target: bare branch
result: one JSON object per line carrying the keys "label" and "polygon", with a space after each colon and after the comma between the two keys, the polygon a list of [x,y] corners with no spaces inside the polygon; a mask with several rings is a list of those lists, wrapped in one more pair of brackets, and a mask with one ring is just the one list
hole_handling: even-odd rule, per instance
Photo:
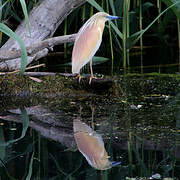
{"label": "bare branch", "polygon": [[[40,51],[44,49],[45,48],[51,48],[55,46],[55,45],[59,45],[64,43],[73,42],[75,39],[76,34],[71,34],[73,35],[68,35],[55,37],[44,40],[31,45],[32,46],[30,46],[26,48],[28,55],[29,56],[31,56]],[[0,56],[0,60],[8,60],[18,58],[21,56],[21,51],[19,50],[11,50],[7,51],[1,52]]]}

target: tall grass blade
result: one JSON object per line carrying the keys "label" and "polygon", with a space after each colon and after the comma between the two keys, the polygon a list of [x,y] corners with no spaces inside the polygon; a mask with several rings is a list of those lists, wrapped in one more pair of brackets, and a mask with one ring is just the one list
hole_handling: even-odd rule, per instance
{"label": "tall grass blade", "polygon": [[26,180],[30,180],[32,175],[33,167],[33,166],[34,153],[33,151],[30,162],[29,167],[28,176],[27,174]]}
{"label": "tall grass blade", "polygon": [[[4,146],[5,147],[0,147],[0,159],[2,159],[2,161],[5,157],[6,151],[6,147]],[[3,143],[5,142],[4,131],[3,133],[3,129],[0,125],[0,142]],[[1,168],[1,163],[0,166]]]}
{"label": "tall grass blade", "polygon": [[0,32],[0,45],[1,47],[2,37],[2,32]]}
{"label": "tall grass blade", "polygon": [[167,7],[171,6],[175,4],[176,5],[172,7],[172,9],[175,14],[180,21],[180,4],[176,3],[180,1],[178,0],[162,0],[162,2],[164,2],[167,6]]}
{"label": "tall grass blade", "polygon": [[30,24],[29,20],[28,15],[26,4],[25,0],[20,0],[20,1],[22,8],[25,18],[26,23],[28,27],[29,34],[31,35]]}
{"label": "tall grass blade", "polygon": [[123,8],[123,26],[122,27],[123,31],[122,29],[123,33],[123,40],[122,38],[123,42],[123,68],[126,69],[127,55],[127,50],[126,46],[127,38],[127,1],[124,1]]}
{"label": "tall grass blade", "polygon": [[85,18],[86,10],[86,4],[84,4],[82,10],[82,21],[84,25],[85,21],[86,17]]}
{"label": "tall grass blade", "polygon": [[2,5],[2,0],[0,0],[0,23],[2,19],[2,11],[3,7],[7,4],[8,1],[7,1],[3,4]]}
{"label": "tall grass blade", "polygon": [[143,29],[141,33],[133,43],[134,44],[138,41],[147,30],[156,22],[159,18],[160,17],[170,9],[174,7],[175,5],[180,4],[180,1],[179,1],[175,3],[170,6],[160,13],[144,30]]}
{"label": "tall grass blade", "polygon": [[[142,0],[139,0],[139,28],[141,32],[143,28],[142,23],[143,25],[142,18],[143,20],[142,13]],[[141,56],[140,55],[141,59],[141,73],[143,73],[143,39],[141,36],[140,40],[140,44]]]}
{"label": "tall grass blade", "polygon": [[94,0],[87,0],[87,2],[97,9],[99,11],[100,11],[104,12],[103,8]]}
{"label": "tall grass blade", "polygon": [[93,16],[93,12],[94,12],[93,6],[91,6],[90,9],[90,17]]}
{"label": "tall grass blade", "polygon": [[[162,13],[161,12],[161,0],[158,0],[157,2],[158,14]],[[159,24],[161,20],[161,19],[159,17],[158,22]]]}
{"label": "tall grass blade", "polygon": [[109,0],[110,6],[112,10],[113,15],[116,15],[115,6],[115,5],[113,0]]}
{"label": "tall grass blade", "polygon": [[[87,0],[87,2],[97,9],[99,11],[100,11],[104,12],[103,8],[97,3],[93,0]],[[118,26],[114,26],[116,25],[111,21],[109,21],[110,24],[114,30],[118,35],[121,39],[123,39],[123,35],[122,34],[117,27]]]}
{"label": "tall grass blade", "polygon": [[[180,20],[178,19],[177,18],[177,22],[178,36],[178,41],[179,55],[179,64],[180,66]],[[180,71],[180,67],[179,66],[179,71]]]}
{"label": "tall grass blade", "polygon": [[104,0],[101,0],[101,7],[104,8]]}
{"label": "tall grass blade", "polygon": [[21,67],[20,74],[23,74],[25,70],[27,63],[27,53],[24,43],[20,37],[9,28],[9,27],[2,23],[0,23],[0,31],[2,32],[11,38],[12,38],[16,41],[17,41],[20,47],[21,51]]}
{"label": "tall grass blade", "polygon": [[114,37],[117,44],[118,45],[120,50],[122,51],[122,47],[119,39],[118,38],[116,33],[114,32],[116,31],[112,31],[113,39]]}
{"label": "tall grass blade", "polygon": [[120,31],[116,25],[115,27],[115,24],[111,21],[109,21],[110,24],[118,36],[122,39],[123,39],[123,35]]}
{"label": "tall grass blade", "polygon": [[[115,7],[116,7],[116,2],[113,1],[113,0],[109,0],[110,5],[113,15],[115,15],[118,14],[116,13],[116,8]],[[122,50],[122,47],[121,47],[120,43],[117,37],[117,34],[113,34],[114,35],[114,37],[119,47]],[[114,20],[115,21],[115,24],[116,26],[115,27],[118,27],[118,23],[117,23],[117,20]],[[113,31],[112,32],[113,33]],[[111,25],[112,26],[112,25]],[[113,28],[114,29],[114,28]],[[119,30],[118,30],[119,31]],[[119,33],[119,32],[118,32]]]}
{"label": "tall grass blade", "polygon": [[3,9],[2,4],[2,0],[0,0],[0,21],[1,23],[2,13],[2,7]]}
{"label": "tall grass blade", "polygon": [[[126,21],[127,31],[126,36],[127,38],[125,39],[129,38],[130,34],[130,28],[129,23],[130,25],[129,18],[129,14],[130,4],[130,0],[127,1],[126,15],[127,13],[126,17]],[[127,55],[127,61],[128,67],[130,65],[129,56],[129,49],[126,49]]]}
{"label": "tall grass blade", "polygon": [[[112,41],[112,35],[111,28],[110,24],[108,24],[109,28],[108,27],[109,31],[109,36],[110,42],[111,56],[111,73],[113,73],[114,58],[114,55]],[[109,4],[108,0],[106,0],[106,8],[107,6],[106,10],[107,8],[107,12],[109,15]],[[115,10],[114,8],[114,12],[115,14]]]}
{"label": "tall grass blade", "polygon": [[[142,19],[144,18],[142,17],[142,0],[139,0],[139,28],[141,32],[143,30],[143,27],[142,27]],[[143,50],[143,40],[142,37],[140,38],[140,49],[141,49],[141,51]],[[141,53],[143,53],[141,52]]]}
{"label": "tall grass blade", "polygon": [[111,69],[111,73],[113,73],[114,59],[113,45],[112,40],[112,36],[111,27],[109,23],[109,29],[108,27],[109,31],[110,44],[111,52],[111,56],[112,64]]}

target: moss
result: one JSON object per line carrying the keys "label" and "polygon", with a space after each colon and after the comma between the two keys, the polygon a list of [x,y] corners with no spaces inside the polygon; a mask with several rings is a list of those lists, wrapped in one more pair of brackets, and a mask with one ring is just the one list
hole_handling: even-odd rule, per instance
{"label": "moss", "polygon": [[51,96],[55,96],[63,94],[65,95],[82,96],[89,93],[99,95],[112,95],[116,97],[121,97],[125,96],[130,98],[134,97],[143,96],[149,96],[153,94],[168,95],[173,95],[179,92],[179,76],[175,76],[171,77],[169,75],[165,76],[150,75],[146,76],[138,76],[134,74],[134,76],[128,74],[123,76],[117,77],[106,77],[110,81],[98,83],[98,79],[95,83],[93,82],[90,86],[88,83],[88,78],[81,81],[79,85],[78,81],[71,77],[64,77],[56,75],[57,76],[50,76],[40,77],[41,82],[40,83],[33,80],[26,76],[14,75],[10,75],[4,76],[0,78],[0,95],[16,95],[21,96],[34,95]]}
{"label": "moss", "polygon": [[43,82],[37,82],[30,79],[29,77],[16,75],[9,75],[2,77],[0,80],[0,93],[2,94],[11,95],[15,94],[16,95],[22,94],[26,92],[28,92],[31,94],[58,94],[65,91],[70,91],[71,89],[66,86],[67,84],[65,78],[57,76],[50,76],[42,77],[38,78]]}

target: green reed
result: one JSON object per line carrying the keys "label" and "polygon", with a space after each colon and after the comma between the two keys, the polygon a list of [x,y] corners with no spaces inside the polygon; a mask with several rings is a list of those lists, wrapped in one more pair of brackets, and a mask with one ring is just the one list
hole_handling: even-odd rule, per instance
{"label": "green reed", "polygon": [[83,5],[82,12],[82,23],[84,24],[85,23],[86,15],[86,5]]}
{"label": "green reed", "polygon": [[[111,56],[111,71],[113,74],[113,70],[114,58],[113,46],[112,41],[112,34],[111,30],[112,32],[110,24],[108,24],[109,36],[110,42]],[[106,5],[107,13],[109,13],[110,15],[109,4],[108,0],[106,0]]]}
{"label": "green reed", "polygon": [[[180,21],[177,17],[177,25],[178,37],[178,41],[179,55],[179,66],[180,64]],[[179,67],[179,72],[180,70],[180,65]]]}
{"label": "green reed", "polygon": [[102,0],[101,2],[101,6],[104,10],[104,0]]}
{"label": "green reed", "polygon": [[129,49],[127,49],[127,44],[126,46],[127,40],[129,37],[130,32],[129,25],[129,14],[130,0],[126,0],[128,1],[124,1],[123,8],[123,30],[122,28],[123,34],[123,66],[125,70],[128,64],[129,67]]}
{"label": "green reed", "polygon": [[[0,44],[2,39],[2,34],[5,34],[11,38],[12,38],[16,41],[17,41],[20,47],[21,51],[21,63],[20,74],[23,74],[26,68],[27,62],[27,54],[26,49],[24,43],[20,37],[16,34],[4,23],[7,19],[7,14],[10,13],[12,14],[11,8],[9,7],[13,6],[10,4],[12,3],[11,1],[7,1],[4,3],[2,3],[2,0],[0,2]],[[30,25],[28,15],[27,8],[25,0],[20,0],[20,2],[25,19],[29,32],[30,36],[31,34]],[[5,13],[2,13],[4,9],[5,9]]]}
{"label": "green reed", "polygon": [[[139,7],[139,30],[142,31],[143,29],[143,23],[142,19],[143,21],[142,7],[142,0],[140,0],[138,1],[139,5],[138,3]],[[141,58],[140,56],[141,60],[141,73],[143,73],[143,37],[140,37],[140,46]]]}

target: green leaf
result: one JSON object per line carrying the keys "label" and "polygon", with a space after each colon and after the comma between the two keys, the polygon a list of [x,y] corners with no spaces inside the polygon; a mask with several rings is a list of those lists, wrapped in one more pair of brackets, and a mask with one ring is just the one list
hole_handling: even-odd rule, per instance
{"label": "green leaf", "polygon": [[99,11],[104,12],[103,8],[94,0],[87,0],[87,2],[97,9]]}
{"label": "green leaf", "polygon": [[96,65],[104,63],[108,61],[109,60],[111,59],[103,57],[94,56],[92,61],[94,66],[95,65]]}
{"label": "green leaf", "polygon": [[180,6],[180,1],[177,2],[171,5],[159,14],[144,30],[143,29],[141,33],[133,43],[135,44],[142,36],[157,20],[165,13],[170,9],[177,5],[178,3]]}
{"label": "green leaf", "polygon": [[1,23],[2,15],[2,11],[3,7],[7,4],[7,0],[4,4],[2,4],[2,0],[0,0],[0,21]]}
{"label": "green leaf", "polygon": [[23,11],[25,18],[26,23],[28,27],[29,33],[31,36],[30,25],[28,16],[27,9],[26,5],[25,0],[20,0],[20,1]]}
{"label": "green leaf", "polygon": [[123,35],[119,30],[117,26],[116,27],[112,21],[109,21],[110,24],[118,36],[122,39],[123,39]]}
{"label": "green leaf", "polygon": [[[104,12],[103,8],[93,0],[87,0],[88,4],[89,3],[99,11]],[[114,30],[122,40],[123,36],[122,34],[117,27],[118,26],[115,26],[113,22],[109,21],[110,24]]]}
{"label": "green leaf", "polygon": [[32,175],[33,165],[34,153],[33,151],[31,158],[29,168],[28,174],[26,178],[26,180],[30,180]]}
{"label": "green leaf", "polygon": [[176,6],[172,7],[172,10],[180,21],[180,3],[176,3],[179,1],[175,0],[162,0],[167,6],[167,7],[171,6],[175,4],[175,5]]}
{"label": "green leaf", "polygon": [[[109,60],[109,59],[104,57],[100,57],[94,56],[92,60],[94,66],[95,65],[100,64],[105,62]],[[70,62],[66,63],[65,63],[60,66],[70,66],[73,64]],[[88,62],[88,64],[89,64],[89,63]]]}
{"label": "green leaf", "polygon": [[138,37],[143,31],[144,30],[140,31],[139,31],[133,34],[129,37],[127,38],[126,43],[126,48],[129,49],[134,46],[135,42],[134,44],[135,41]]}
{"label": "green leaf", "polygon": [[2,32],[11,38],[12,38],[17,41],[20,47],[21,51],[21,67],[20,74],[23,74],[25,70],[27,63],[27,53],[24,43],[20,37],[9,28],[9,27],[2,23],[0,23],[0,31]]}
{"label": "green leaf", "polygon": [[113,15],[116,15],[115,9],[115,5],[113,0],[109,0],[110,5],[112,10]]}
{"label": "green leaf", "polygon": [[3,8],[2,4],[2,0],[0,0],[0,21],[1,23],[2,13],[2,8]]}
{"label": "green leaf", "polygon": [[[3,159],[5,158],[6,151],[6,147],[0,147],[0,159],[4,160]],[[3,143],[5,142],[4,133],[2,126],[0,126],[0,142],[4,142]],[[0,165],[1,167],[1,163]]]}

